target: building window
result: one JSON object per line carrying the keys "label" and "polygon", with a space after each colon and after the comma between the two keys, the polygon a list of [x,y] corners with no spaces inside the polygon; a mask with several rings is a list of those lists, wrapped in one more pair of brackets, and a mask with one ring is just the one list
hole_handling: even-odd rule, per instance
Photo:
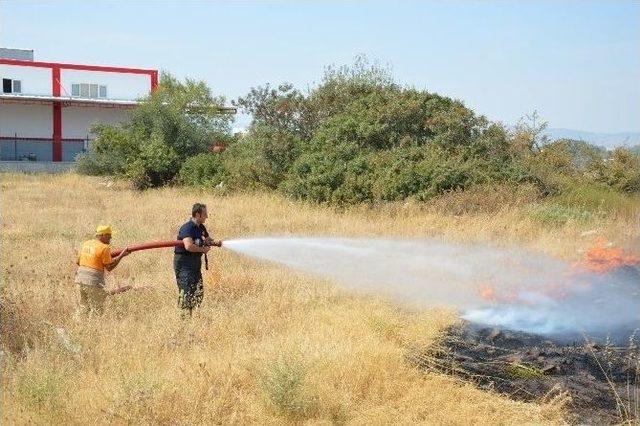
{"label": "building window", "polygon": [[19,80],[6,79],[2,79],[2,89],[3,93],[22,93],[21,81]]}
{"label": "building window", "polygon": [[71,93],[72,97],[77,97],[97,99],[107,99],[107,86],[105,85],[92,84],[82,83],[73,83],[71,86]]}

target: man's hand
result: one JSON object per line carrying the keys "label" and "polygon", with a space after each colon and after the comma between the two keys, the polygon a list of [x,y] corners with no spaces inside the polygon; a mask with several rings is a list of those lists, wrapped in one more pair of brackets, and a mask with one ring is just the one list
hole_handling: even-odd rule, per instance
{"label": "man's hand", "polygon": [[211,247],[209,246],[203,246],[202,248],[202,252],[205,254],[207,254],[211,249]]}
{"label": "man's hand", "polygon": [[105,265],[105,267],[108,271],[112,271],[119,263],[121,261],[123,257],[127,256],[130,252],[128,246],[123,249],[121,253],[113,259],[111,263]]}
{"label": "man's hand", "polygon": [[221,247],[222,245],[222,240],[216,240],[210,237],[207,237],[205,241],[206,245],[209,246]]}

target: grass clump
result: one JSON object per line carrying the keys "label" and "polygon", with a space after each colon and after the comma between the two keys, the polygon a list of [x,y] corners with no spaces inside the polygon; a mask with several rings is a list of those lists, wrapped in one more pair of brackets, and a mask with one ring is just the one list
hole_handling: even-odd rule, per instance
{"label": "grass clump", "polygon": [[593,220],[596,216],[591,212],[578,207],[566,206],[554,203],[545,203],[531,206],[526,209],[526,214],[534,220],[545,226],[558,227],[565,225],[569,222],[588,223]]}
{"label": "grass clump", "polygon": [[274,406],[278,413],[288,418],[300,420],[306,419],[312,417],[317,410],[317,402],[306,381],[307,371],[303,362],[298,358],[290,356],[282,355],[269,363],[262,378],[262,389],[269,403]]}
{"label": "grass clump", "polygon": [[539,378],[544,376],[544,372],[540,369],[533,365],[526,364],[520,363],[512,363],[507,366],[506,370],[509,375],[514,378],[525,379]]}

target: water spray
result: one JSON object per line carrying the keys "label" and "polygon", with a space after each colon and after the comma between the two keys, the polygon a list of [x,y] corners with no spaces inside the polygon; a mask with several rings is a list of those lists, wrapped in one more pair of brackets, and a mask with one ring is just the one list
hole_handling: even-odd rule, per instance
{"label": "water spray", "polygon": [[[562,338],[581,338],[583,332],[593,337],[629,334],[640,327],[640,261],[618,249],[609,249],[600,242],[586,254],[584,262],[574,265],[541,255],[518,249],[505,249],[480,245],[453,244],[438,240],[396,240],[344,238],[308,238],[287,237],[226,240],[225,248],[243,255],[280,264],[335,281],[353,290],[374,293],[410,303],[447,305],[460,310],[463,318],[476,323]],[[150,242],[128,246],[131,251],[184,246],[180,240]],[[112,256],[117,256],[123,249],[112,250]],[[220,241],[213,245],[220,247],[224,244]]]}
{"label": "water spray", "polygon": [[640,261],[615,249],[608,250],[600,243],[587,253],[584,262],[571,264],[524,250],[448,243],[440,240],[401,240],[322,238],[259,238],[226,241],[225,248],[256,258],[279,263],[304,272],[331,279],[349,288],[387,296],[407,303],[451,306],[461,311],[463,318],[476,323],[545,335],[561,339],[583,339],[583,332],[592,337],[627,337],[640,326]]}

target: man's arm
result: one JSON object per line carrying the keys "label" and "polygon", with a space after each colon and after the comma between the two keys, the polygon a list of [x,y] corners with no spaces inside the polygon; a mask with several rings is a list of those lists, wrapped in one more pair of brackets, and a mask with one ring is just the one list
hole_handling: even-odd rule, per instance
{"label": "man's arm", "polygon": [[107,271],[111,271],[116,268],[119,263],[122,259],[124,257],[130,254],[128,247],[125,247],[119,255],[111,262],[105,265],[105,269],[107,269]]}
{"label": "man's arm", "polygon": [[182,241],[184,242],[184,246],[187,251],[195,253],[203,253],[207,254],[210,249],[210,246],[205,246],[201,247],[195,244],[193,239],[190,237],[185,237]]}

